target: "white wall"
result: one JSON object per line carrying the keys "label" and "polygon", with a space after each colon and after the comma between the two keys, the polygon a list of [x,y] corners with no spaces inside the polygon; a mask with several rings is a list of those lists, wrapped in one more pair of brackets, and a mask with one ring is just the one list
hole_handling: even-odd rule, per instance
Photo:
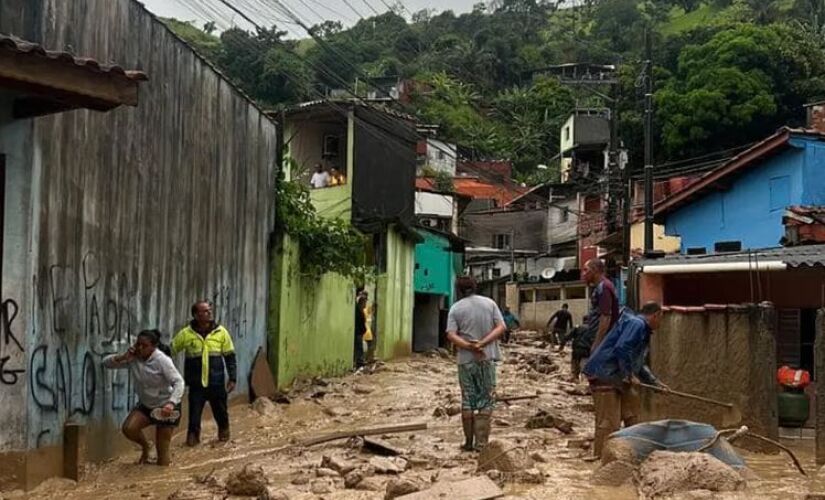
{"label": "white wall", "polygon": [[427,158],[428,166],[436,171],[448,173],[454,177],[456,173],[457,155],[457,148],[455,145],[434,139],[427,139]]}
{"label": "white wall", "polygon": [[448,218],[453,218],[454,209],[453,207],[454,199],[452,196],[426,192],[416,192],[415,199],[415,214]]}

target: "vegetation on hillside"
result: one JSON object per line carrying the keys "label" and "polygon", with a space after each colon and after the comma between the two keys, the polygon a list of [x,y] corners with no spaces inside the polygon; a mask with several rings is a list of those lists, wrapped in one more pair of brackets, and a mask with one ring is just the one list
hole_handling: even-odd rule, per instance
{"label": "vegetation on hillside", "polygon": [[[618,65],[620,78],[620,136],[630,151],[631,168],[639,168],[642,143],[640,76],[644,29],[649,26],[654,32],[656,97],[656,155],[658,162],[698,156],[751,142],[786,124],[799,125],[803,119],[802,103],[825,95],[825,0],[589,0],[576,9],[560,9],[549,0],[498,0],[491,9],[480,2],[470,13],[419,11],[406,18],[394,11],[363,20],[348,29],[332,21],[313,26],[311,40],[290,41],[276,28],[250,33],[235,28],[216,35],[213,25],[202,29],[170,19],[170,26],[264,106],[276,107],[323,96],[331,89],[348,88],[366,92],[370,78],[391,77],[417,79],[421,90],[410,108],[426,122],[439,125],[446,137],[490,156],[513,159],[520,178],[528,179],[543,171],[553,173],[561,125],[576,106],[605,107],[604,100],[579,88],[571,88],[537,69],[576,61]],[[551,165],[549,170],[536,170],[539,164]]]}

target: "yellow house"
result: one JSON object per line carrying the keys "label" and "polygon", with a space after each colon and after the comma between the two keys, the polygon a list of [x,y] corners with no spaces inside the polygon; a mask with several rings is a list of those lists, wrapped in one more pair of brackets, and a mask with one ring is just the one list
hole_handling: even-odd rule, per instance
{"label": "yellow house", "polygon": [[[665,229],[664,225],[654,224],[653,229],[653,249],[669,253],[679,253],[681,246],[681,238],[677,236],[669,236],[665,234]],[[634,251],[644,249],[644,235],[645,237],[644,220],[633,223],[631,226],[631,250]]]}

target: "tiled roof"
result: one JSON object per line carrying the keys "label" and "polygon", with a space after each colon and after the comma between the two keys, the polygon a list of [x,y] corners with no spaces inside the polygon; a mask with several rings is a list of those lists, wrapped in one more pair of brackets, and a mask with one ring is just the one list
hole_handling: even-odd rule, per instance
{"label": "tiled roof", "polygon": [[476,199],[494,199],[500,207],[505,205],[528,190],[515,185],[510,185],[496,184],[485,182],[473,177],[456,177],[453,181],[455,191],[460,194]]}
{"label": "tiled roof", "polygon": [[644,259],[639,262],[640,266],[653,265],[699,264],[745,262],[753,262],[755,269],[760,262],[781,261],[791,268],[825,267],[825,245],[808,245],[793,247],[780,247],[729,253],[722,253],[690,256],[686,255],[672,255],[657,259]]}
{"label": "tiled roof", "polygon": [[91,72],[110,75],[136,81],[144,81],[148,80],[147,74],[141,71],[128,71],[117,65],[102,64],[94,59],[89,58],[77,57],[67,52],[47,50],[38,44],[30,42],[8,35],[0,34],[0,50],[10,53],[50,59],[58,63],[77,66]]}

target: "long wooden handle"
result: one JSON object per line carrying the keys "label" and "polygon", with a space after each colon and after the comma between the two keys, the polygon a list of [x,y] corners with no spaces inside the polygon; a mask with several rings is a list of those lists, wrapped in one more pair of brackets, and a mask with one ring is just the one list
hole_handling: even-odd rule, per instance
{"label": "long wooden handle", "polygon": [[719,401],[704,397],[687,393],[680,392],[669,389],[666,389],[662,387],[646,384],[640,382],[638,385],[658,392],[669,394],[683,398],[692,399],[715,405],[726,407],[731,409],[735,408],[733,404]]}

